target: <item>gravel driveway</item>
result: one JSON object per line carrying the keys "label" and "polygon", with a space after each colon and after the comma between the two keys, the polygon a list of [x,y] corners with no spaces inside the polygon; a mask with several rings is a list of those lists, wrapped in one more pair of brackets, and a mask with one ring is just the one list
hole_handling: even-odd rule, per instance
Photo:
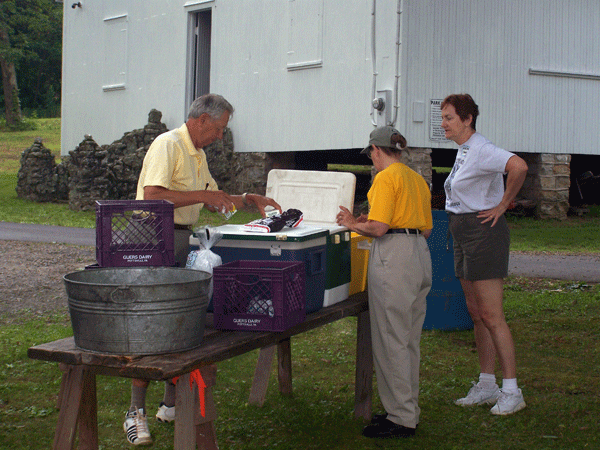
{"label": "gravel driveway", "polygon": [[537,254],[518,253],[513,252],[510,256],[509,263],[509,274],[537,278],[546,278],[579,281],[590,283],[596,283],[600,282],[600,255],[596,254],[586,255]]}
{"label": "gravel driveway", "polygon": [[24,309],[30,311],[36,315],[44,315],[54,312],[68,312],[67,299],[62,278],[66,274],[83,268],[87,265],[96,263],[95,247],[18,241],[0,240],[0,315],[6,315],[10,318],[18,317]]}

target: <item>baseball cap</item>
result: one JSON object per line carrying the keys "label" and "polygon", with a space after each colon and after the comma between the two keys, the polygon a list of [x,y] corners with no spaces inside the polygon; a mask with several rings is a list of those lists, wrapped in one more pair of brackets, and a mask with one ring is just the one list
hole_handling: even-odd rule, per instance
{"label": "baseball cap", "polygon": [[369,145],[364,148],[360,153],[363,154],[368,154],[372,144],[381,147],[395,148],[396,144],[391,141],[392,135],[397,134],[401,135],[401,133],[396,129],[390,126],[385,126],[374,129],[370,134]]}

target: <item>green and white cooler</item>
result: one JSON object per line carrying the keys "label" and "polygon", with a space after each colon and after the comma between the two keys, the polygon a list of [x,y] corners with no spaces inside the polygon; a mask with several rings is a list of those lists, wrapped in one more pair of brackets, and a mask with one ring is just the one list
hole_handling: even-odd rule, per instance
{"label": "green and white cooler", "polygon": [[356,180],[355,174],[345,172],[285,170],[274,169],[269,172],[267,184],[266,195],[276,200],[281,206],[284,211],[291,208],[298,209],[303,212],[304,218],[299,227],[307,229],[311,227],[327,230],[326,243],[326,259],[325,284],[323,306],[329,306],[344,300],[348,298],[351,278],[351,239],[350,232],[347,228],[337,225],[336,218],[340,205],[353,211]]}
{"label": "green and white cooler", "polygon": [[222,239],[211,248],[213,252],[220,256],[224,264],[239,260],[260,261],[282,261],[289,262],[296,261],[305,263],[305,286],[306,308],[307,313],[315,312],[323,307],[323,303],[326,281],[326,257],[328,230],[309,226],[301,226],[294,228],[286,228],[276,233],[265,233],[247,232],[242,229],[243,225],[224,225],[216,228],[222,235]]}
{"label": "green and white cooler", "polygon": [[[303,211],[303,221],[295,228],[284,228],[280,231],[272,233],[263,233],[244,231],[242,225],[223,225],[216,228],[223,238],[210,249],[226,263],[238,260],[261,260],[304,261],[306,269],[306,312],[310,313],[348,298],[351,275],[350,257],[351,253],[351,241],[349,229],[336,225],[335,219],[341,205],[352,211],[353,207],[356,179],[354,173],[284,170],[276,169],[269,171],[266,195],[275,199],[281,206],[284,211],[293,208]],[[191,248],[197,247],[199,241],[194,236],[190,240]]]}

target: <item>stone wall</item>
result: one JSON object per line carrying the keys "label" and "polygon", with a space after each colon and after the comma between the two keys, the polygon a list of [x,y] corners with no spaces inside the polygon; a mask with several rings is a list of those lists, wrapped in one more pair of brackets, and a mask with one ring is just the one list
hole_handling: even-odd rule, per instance
{"label": "stone wall", "polygon": [[22,152],[20,160],[20,168],[18,174],[16,191],[18,197],[37,202],[51,202],[58,200],[57,195],[57,169],[54,157],[49,150],[43,146],[42,139],[38,137],[34,141],[33,145]]}
{"label": "stone wall", "polygon": [[519,195],[535,203],[535,214],[538,219],[555,219],[562,220],[566,218],[569,210],[570,166],[571,155],[566,154],[521,154],[520,156],[526,161],[529,167],[528,175]]}
{"label": "stone wall", "polygon": [[408,151],[403,151],[401,161],[424,178],[431,190],[432,182],[432,168],[431,149],[419,148],[409,148]]}
{"label": "stone wall", "polygon": [[[81,143],[57,164],[53,155],[43,144],[41,138],[36,138],[33,145],[22,152],[16,190],[19,197],[39,202],[67,202],[72,210],[94,210],[96,200],[120,200],[135,199],[138,179],[146,152],[156,137],[168,130],[165,124],[161,122],[162,114],[156,110],[151,110],[148,117],[148,124],[142,128],[125,133],[122,138],[107,145],[98,145],[90,135],[86,135]],[[269,160],[265,153],[235,153],[231,130],[225,129],[223,141],[218,141],[205,148],[211,173],[223,191],[233,194],[239,194],[245,192],[254,192],[264,194],[269,164]]]}
{"label": "stone wall", "polygon": [[224,133],[223,139],[212,144],[205,149],[208,165],[212,175],[218,183],[220,189],[230,194],[241,194],[245,192],[250,192],[265,195],[268,170],[269,166],[269,160],[266,153],[235,153],[233,138],[231,130],[227,128]]}
{"label": "stone wall", "polygon": [[168,130],[161,120],[162,114],[155,109],[149,112],[148,124],[141,129],[137,129],[127,133],[120,139],[108,145],[99,146],[90,135],[86,135],[81,143],[64,158],[60,164],[55,164],[54,158],[44,146],[40,138],[36,139],[32,147],[22,152],[21,165],[18,174],[17,193],[19,197],[41,202],[67,202],[72,210],[94,210],[96,200],[118,199],[135,199],[137,181],[147,149],[157,136]]}

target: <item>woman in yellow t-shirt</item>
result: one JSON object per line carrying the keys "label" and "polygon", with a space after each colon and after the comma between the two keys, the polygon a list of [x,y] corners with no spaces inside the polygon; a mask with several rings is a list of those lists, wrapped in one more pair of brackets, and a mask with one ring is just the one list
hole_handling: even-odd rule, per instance
{"label": "woman in yellow t-shirt", "polygon": [[432,285],[431,257],[426,240],[432,230],[431,196],[427,183],[421,176],[401,162],[402,150],[406,148],[406,140],[395,128],[388,126],[375,129],[370,135],[369,145],[361,152],[369,156],[378,172],[368,193],[369,214],[355,218],[348,209],[341,206],[336,222],[359,234],[374,238],[370,253],[368,272],[368,291],[373,353],[379,394],[386,413],[375,415],[370,423],[363,431],[364,436],[374,438],[409,437],[414,435],[419,422],[420,410],[418,403],[420,351],[420,338],[426,310],[426,297]]}

